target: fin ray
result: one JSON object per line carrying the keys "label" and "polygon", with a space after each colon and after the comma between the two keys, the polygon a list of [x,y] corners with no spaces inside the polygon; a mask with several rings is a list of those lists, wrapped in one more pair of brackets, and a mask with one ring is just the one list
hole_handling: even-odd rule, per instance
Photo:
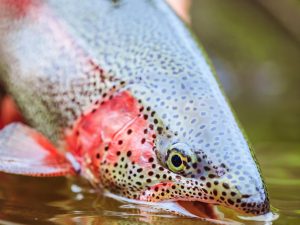
{"label": "fin ray", "polygon": [[71,165],[63,155],[59,153],[51,143],[42,135],[36,131],[20,123],[13,123],[0,130],[0,171],[9,173],[33,176],[61,176],[75,173]]}

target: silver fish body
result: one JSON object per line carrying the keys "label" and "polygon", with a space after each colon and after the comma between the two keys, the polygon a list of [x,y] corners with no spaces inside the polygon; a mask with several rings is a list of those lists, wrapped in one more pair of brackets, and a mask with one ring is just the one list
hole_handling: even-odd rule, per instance
{"label": "silver fish body", "polygon": [[[149,196],[161,200],[172,199],[204,202],[224,205],[247,213],[262,214],[270,211],[267,193],[252,151],[231,110],[214,76],[214,71],[188,29],[164,2],[160,0],[88,1],[74,2],[70,0],[59,1],[49,0],[47,1],[34,1],[24,9],[13,9],[8,5],[0,9],[0,79],[17,102],[28,123],[40,131],[56,144],[60,143],[62,138],[72,127],[76,121],[95,105],[112,98],[120,93],[129,92],[142,106],[140,113],[155,131],[154,149],[155,161],[169,174],[167,178],[160,176],[157,180],[170,180],[176,184],[173,191],[167,192],[160,190],[156,193],[151,189],[135,188],[131,182],[115,182],[117,192],[128,197],[149,200]],[[155,169],[143,169],[143,178],[134,178],[134,182],[145,184],[150,173],[160,173]],[[132,195],[126,192],[131,187]],[[184,169],[175,167],[180,164]],[[105,186],[109,189],[109,181]]]}

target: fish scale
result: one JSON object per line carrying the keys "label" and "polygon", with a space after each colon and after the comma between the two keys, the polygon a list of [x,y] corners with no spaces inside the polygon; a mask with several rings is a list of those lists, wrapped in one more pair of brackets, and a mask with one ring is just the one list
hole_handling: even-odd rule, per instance
{"label": "fish scale", "polygon": [[53,145],[61,150],[68,151],[80,166],[80,173],[96,186],[101,186],[125,197],[148,201],[160,201],[165,200],[198,201],[215,204],[220,204],[250,214],[263,214],[269,212],[270,208],[267,193],[252,152],[215,78],[210,64],[189,31],[166,4],[159,0],[143,1],[139,0],[109,1],[86,1],[74,4],[71,0],[58,1],[32,1],[21,15],[13,13],[14,1],[4,5],[11,14],[0,21],[0,36],[1,79],[18,104],[29,124],[51,140]]}

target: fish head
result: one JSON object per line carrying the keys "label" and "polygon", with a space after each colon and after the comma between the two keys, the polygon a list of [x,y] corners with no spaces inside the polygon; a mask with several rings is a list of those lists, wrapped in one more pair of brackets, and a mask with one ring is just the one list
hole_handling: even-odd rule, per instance
{"label": "fish head", "polygon": [[93,174],[101,185],[113,192],[129,198],[153,202],[162,201],[181,201],[194,203],[199,202],[211,205],[221,205],[251,215],[263,215],[271,210],[265,185],[262,179],[259,168],[251,148],[216,81],[207,77],[173,77],[163,78],[147,79],[142,82],[133,82],[101,102],[89,113],[83,116],[74,129],[75,144],[69,149],[79,149],[79,158],[88,159],[82,167],[82,171],[92,171],[85,174]]}
{"label": "fish head", "polygon": [[[137,159],[143,159],[131,169],[130,179],[134,178],[141,187],[136,195],[140,200],[153,201],[180,201],[199,202],[224,206],[251,215],[261,215],[270,211],[269,201],[265,185],[260,174],[260,170],[251,147],[242,131],[216,81],[207,79],[180,79],[174,78],[167,81],[158,78],[156,87],[163,87],[152,92],[149,86],[143,90],[144,95],[139,95],[141,107],[138,115],[146,121],[141,130],[148,129],[148,133],[143,133],[130,148],[135,152],[139,152]],[[140,140],[146,140],[146,145],[140,145]],[[147,152],[146,156],[141,157],[142,152]],[[132,88],[132,93],[140,93],[136,91]],[[137,89],[141,91],[141,85]]]}

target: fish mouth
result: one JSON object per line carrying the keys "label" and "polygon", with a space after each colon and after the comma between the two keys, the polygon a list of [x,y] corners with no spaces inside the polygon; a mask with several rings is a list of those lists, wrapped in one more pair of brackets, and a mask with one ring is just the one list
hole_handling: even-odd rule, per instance
{"label": "fish mouth", "polygon": [[196,216],[201,218],[208,219],[220,220],[224,218],[224,215],[218,210],[216,205],[215,204],[207,203],[199,201],[176,201],[177,204],[185,210],[190,213]]}
{"label": "fish mouth", "polygon": [[183,200],[171,201],[151,202],[147,202],[139,200],[131,199],[112,193],[105,189],[103,193],[106,197],[116,200],[120,202],[133,204],[137,206],[142,206],[141,208],[137,207],[142,211],[149,207],[154,209],[166,211],[176,215],[181,216],[193,218],[199,218],[205,221],[209,221],[215,224],[242,224],[246,221],[251,221],[260,222],[258,221],[267,222],[272,222],[278,218],[278,214],[271,212],[262,215],[256,216],[246,215],[238,213],[226,207],[221,206],[220,204],[210,203],[199,201],[191,201]]}
{"label": "fish mouth", "polygon": [[249,221],[262,222],[271,222],[278,219],[279,215],[276,213],[271,211],[264,213],[266,214],[258,215],[249,215],[242,213],[241,212],[237,214],[237,213],[227,208],[225,208],[217,204],[207,203],[199,201],[176,201],[176,202],[180,208],[181,207],[186,211],[196,217],[202,218],[208,220],[208,221],[217,222],[221,221],[228,222],[231,224],[231,222],[237,222],[233,224],[240,224],[239,222]]}

